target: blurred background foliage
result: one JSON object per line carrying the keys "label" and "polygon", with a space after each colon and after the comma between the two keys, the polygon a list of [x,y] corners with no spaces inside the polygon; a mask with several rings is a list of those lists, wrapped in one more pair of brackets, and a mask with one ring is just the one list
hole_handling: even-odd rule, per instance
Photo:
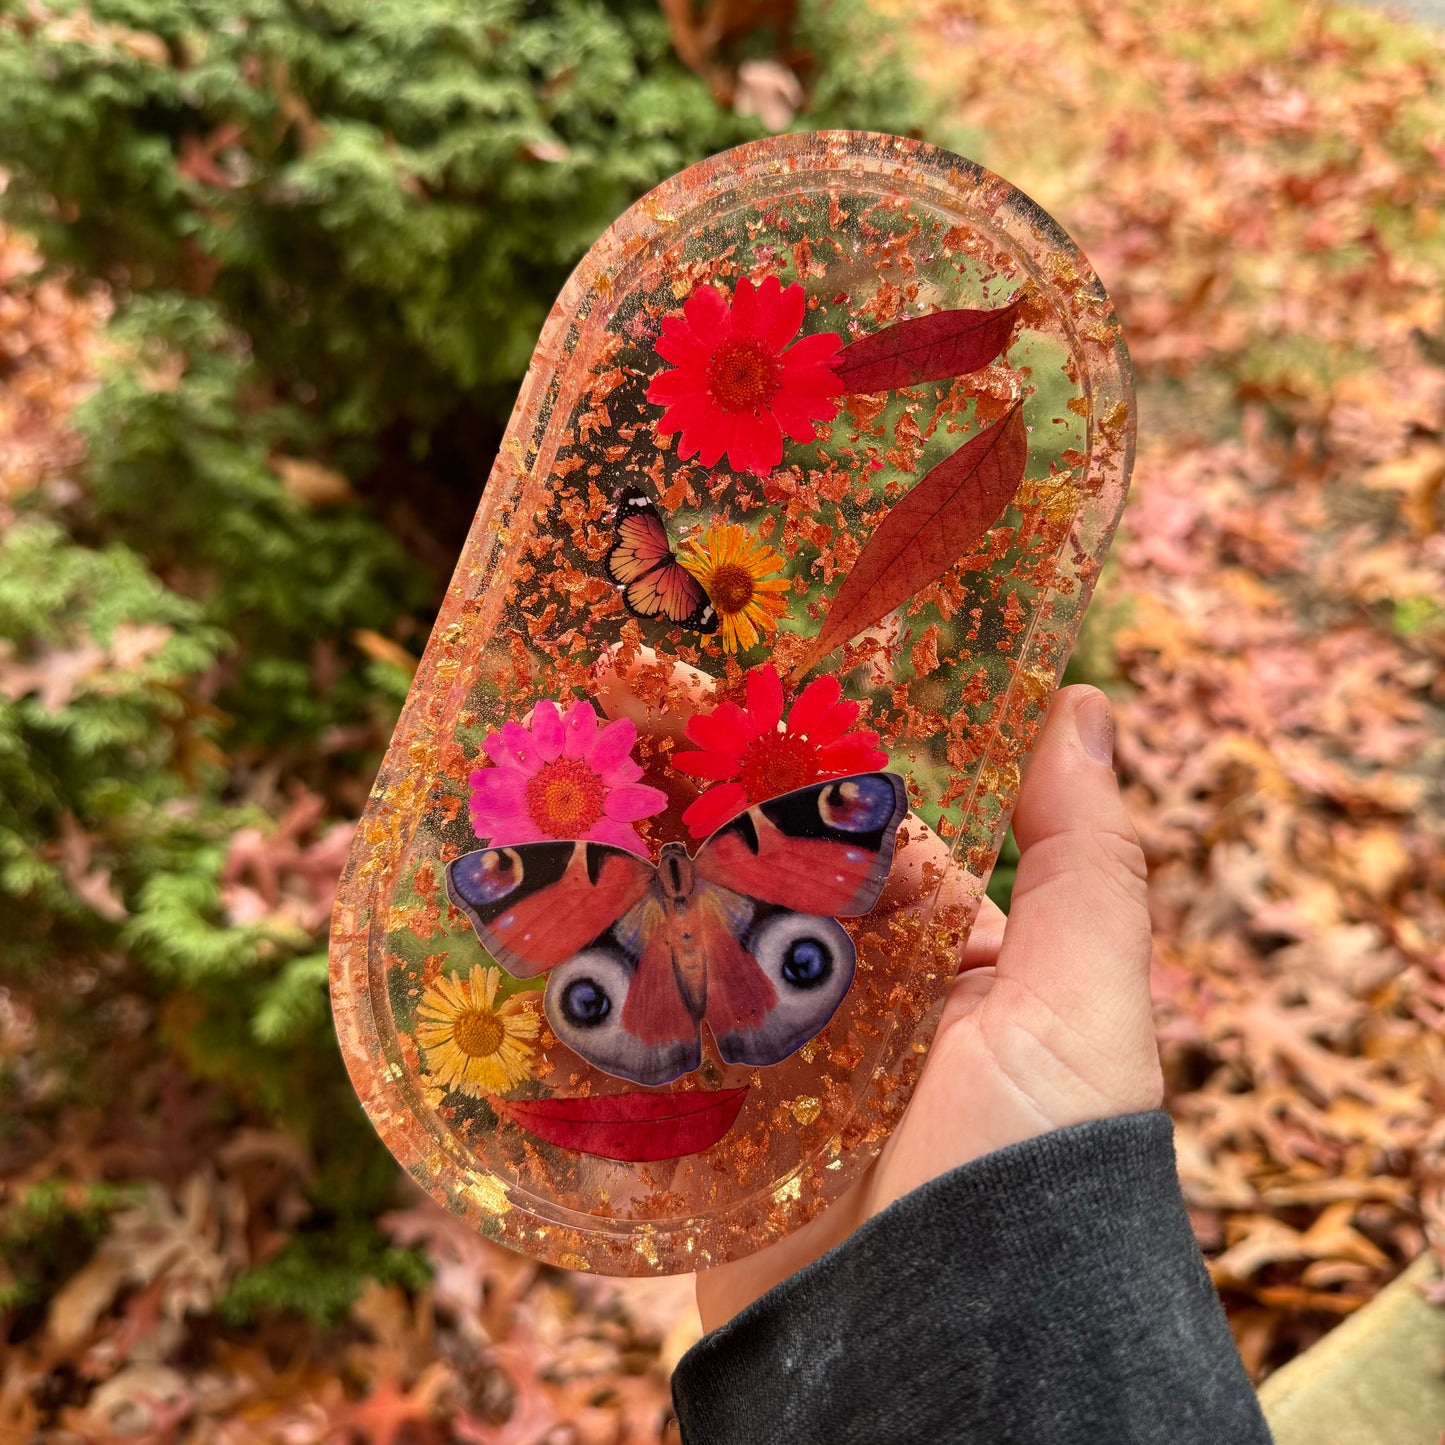
{"label": "blurred background foliage", "polygon": [[[1151,867],[1156,1015],[1185,1198],[1247,1366],[1257,1379],[1305,1349],[1445,1235],[1445,49],[1439,36],[1366,10],[1305,0],[253,0],[0,0],[0,1341],[0,1435],[67,1442],[130,1433],[225,1441],[657,1441],[666,1412],[666,1368],[687,1343],[686,1282],[657,1280],[623,1298],[610,1283],[536,1268],[407,1198],[347,1085],[327,1017],[325,937],[335,880],[543,318],[573,262],[632,198],[695,159],[768,130],[837,125],[920,134],[973,157],[1025,188],[1079,238],[1117,304],[1135,363],[1142,428],[1131,502],[1069,673],[1116,693],[1118,770]],[[1005,848],[993,891],[1006,898],[1016,854]]]}
{"label": "blurred background foliage", "polygon": [[[7,978],[43,997],[45,1077],[5,1076],[4,1149],[14,1168],[34,1163],[62,1110],[84,1100],[145,1116],[179,1074],[214,1085],[192,1130],[279,1119],[303,1139],[316,1165],[306,1230],[345,1246],[292,1249],[231,1289],[231,1314],[271,1303],[333,1319],[387,1253],[365,1233],[394,1179],[390,1162],[360,1116],[338,1060],[325,1003],[325,922],[345,846],[471,516],[542,322],[570,269],[596,237],[638,195],[689,163],[766,131],[734,96],[739,64],[785,51],[804,88],[795,124],[915,131],[923,113],[884,23],[855,0],[759,8],[722,34],[687,36],[697,73],[678,58],[667,16],[649,0],[99,0],[89,6],[0,4],[0,163],[9,178],[0,215],[37,239],[46,261],[110,310],[94,388],[75,414],[85,458],[63,485],[37,486],[16,499],[0,548],[0,655],[11,664],[0,700],[0,925]],[[23,1190],[0,1236],[11,1302],[38,1304],[50,1226],[29,1230]],[[91,1220],[96,1196],[82,1190],[71,1203],[77,1221]]]}

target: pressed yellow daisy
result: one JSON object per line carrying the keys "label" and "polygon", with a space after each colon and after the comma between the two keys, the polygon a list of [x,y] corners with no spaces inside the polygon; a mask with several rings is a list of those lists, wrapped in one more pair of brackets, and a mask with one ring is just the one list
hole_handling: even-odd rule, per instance
{"label": "pressed yellow daisy", "polygon": [[533,1042],[538,1036],[541,1022],[525,997],[515,995],[498,1004],[496,998],[501,975],[499,969],[476,966],[466,980],[443,976],[427,988],[418,1010],[421,1021],[415,1036],[425,1055],[429,1075],[438,1083],[476,1097],[487,1091],[502,1091],[526,1079],[531,1072]]}
{"label": "pressed yellow daisy", "polygon": [[757,541],[740,524],[713,525],[700,539],[687,542],[679,555],[679,563],[701,583],[719,616],[724,652],[734,652],[753,647],[763,633],[776,630],[777,620],[787,608],[781,595],[789,589],[787,580],[771,576],[783,567],[785,560]]}

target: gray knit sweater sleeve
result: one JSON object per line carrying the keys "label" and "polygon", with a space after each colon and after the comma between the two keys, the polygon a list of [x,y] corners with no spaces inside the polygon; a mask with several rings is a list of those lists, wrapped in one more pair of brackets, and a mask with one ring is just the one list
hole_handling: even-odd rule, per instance
{"label": "gray knit sweater sleeve", "polygon": [[1149,1112],[1060,1130],[964,1165],[905,1197],[689,1351],[675,1371],[673,1393],[685,1445],[889,1445],[893,1442],[966,1445],[1270,1445],[1268,1431],[1192,1234],[1177,1177],[1168,1115]]}

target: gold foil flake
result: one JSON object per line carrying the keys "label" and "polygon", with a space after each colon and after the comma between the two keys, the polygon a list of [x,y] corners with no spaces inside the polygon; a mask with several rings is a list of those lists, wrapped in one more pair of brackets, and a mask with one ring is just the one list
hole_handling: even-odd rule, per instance
{"label": "gold foil flake", "polygon": [[808,1095],[802,1095],[793,1100],[791,1107],[791,1113],[800,1125],[809,1125],[815,1122],[821,1113],[821,1101],[816,1097]]}
{"label": "gold foil flake", "polygon": [[794,1175],[773,1191],[772,1197],[775,1204],[782,1205],[797,1201],[801,1198],[802,1186],[800,1176]]}
{"label": "gold foil flake", "polygon": [[501,1215],[511,1208],[507,1184],[494,1176],[481,1174],[473,1170],[467,1170],[463,1175],[460,1192],[465,1199],[487,1214]]}

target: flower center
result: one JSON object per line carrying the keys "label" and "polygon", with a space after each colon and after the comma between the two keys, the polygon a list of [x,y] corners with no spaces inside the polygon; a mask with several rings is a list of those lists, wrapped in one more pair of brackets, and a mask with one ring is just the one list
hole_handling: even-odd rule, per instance
{"label": "flower center", "polygon": [[453,1024],[452,1035],[456,1047],[470,1057],[484,1057],[497,1053],[504,1042],[505,1032],[501,1020],[493,1012],[474,1009],[469,1009],[460,1013]]}
{"label": "flower center", "polygon": [[583,760],[571,758],[560,758],[545,765],[527,783],[525,795],[527,810],[536,826],[552,837],[562,839],[580,838],[603,814],[606,793],[600,778]]}
{"label": "flower center", "polygon": [[750,745],[742,762],[739,778],[750,800],[774,797],[808,785],[820,777],[816,746],[803,738],[784,733],[761,736]]}
{"label": "flower center", "polygon": [[708,366],[708,389],[713,399],[723,410],[736,413],[752,413],[767,403],[782,388],[776,359],[761,342],[754,339],[737,338],[725,341],[713,355]]}
{"label": "flower center", "polygon": [[756,591],[755,579],[750,571],[738,563],[728,562],[714,569],[707,579],[706,589],[710,599],[719,613],[725,616],[735,615],[742,612],[753,599]]}

